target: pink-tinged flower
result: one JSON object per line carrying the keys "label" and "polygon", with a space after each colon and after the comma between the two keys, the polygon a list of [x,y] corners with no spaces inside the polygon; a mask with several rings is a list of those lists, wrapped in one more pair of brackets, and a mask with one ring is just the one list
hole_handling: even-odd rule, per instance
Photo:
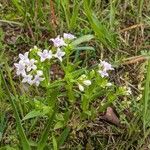
{"label": "pink-tinged flower", "polygon": [[64,39],[72,40],[76,38],[73,34],[69,33],[64,33],[63,35]]}
{"label": "pink-tinged flower", "polygon": [[40,52],[40,51],[37,53],[40,57],[41,62],[45,61],[47,59],[51,59],[52,57],[52,52],[47,50],[42,51],[44,52]]}
{"label": "pink-tinged flower", "polygon": [[34,59],[30,59],[32,60],[28,60],[30,61],[26,63],[27,68],[27,72],[31,71],[32,69],[35,70],[37,69],[37,66],[35,64],[37,61]]}
{"label": "pink-tinged flower", "polygon": [[102,65],[102,69],[105,71],[114,70],[114,67],[113,69],[112,65],[105,61],[101,61],[100,64],[101,67]]}
{"label": "pink-tinged flower", "polygon": [[19,61],[19,63],[14,63],[14,65],[16,68],[17,69],[16,74],[19,75],[26,75],[25,68],[25,63],[23,61]]}
{"label": "pink-tinged flower", "polygon": [[64,46],[68,45],[64,42],[63,38],[60,38],[59,34],[55,39],[53,38],[49,40],[53,41],[55,47],[58,47]]}
{"label": "pink-tinged flower", "polygon": [[27,63],[29,60],[28,56],[29,52],[27,52],[23,55],[24,54],[19,54],[19,57],[22,62]]}
{"label": "pink-tinged flower", "polygon": [[62,63],[62,58],[65,54],[65,52],[64,52],[59,48],[57,48],[57,51],[54,55],[54,57],[58,58]]}
{"label": "pink-tinged flower", "polygon": [[106,71],[98,70],[98,72],[101,76],[103,78],[104,77],[108,77],[109,76],[107,72]]}
{"label": "pink-tinged flower", "polygon": [[38,70],[37,73],[34,78],[33,83],[37,86],[39,86],[40,82],[44,80],[45,78],[40,77],[43,76],[43,72],[40,70]]}
{"label": "pink-tinged flower", "polygon": [[24,77],[22,81],[23,83],[27,83],[31,85],[33,84],[32,77],[33,79],[33,76],[29,74],[30,75],[26,75],[22,76]]}

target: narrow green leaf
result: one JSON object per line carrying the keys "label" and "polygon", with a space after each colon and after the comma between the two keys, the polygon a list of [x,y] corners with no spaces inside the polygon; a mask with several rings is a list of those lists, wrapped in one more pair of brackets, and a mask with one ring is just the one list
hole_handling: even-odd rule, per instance
{"label": "narrow green leaf", "polygon": [[89,46],[90,47],[77,47],[73,50],[79,50],[80,51],[84,50],[89,51],[95,51],[95,49],[94,48]]}
{"label": "narrow green leaf", "polygon": [[58,140],[58,145],[59,147],[63,145],[69,134],[70,130],[70,128],[66,127],[60,136]]}
{"label": "narrow green leaf", "polygon": [[85,35],[81,37],[76,39],[76,40],[71,43],[72,46],[76,46],[84,42],[87,42],[94,38],[94,35]]}
{"label": "narrow green leaf", "polygon": [[29,119],[40,116],[43,116],[43,113],[41,111],[37,110],[34,110],[30,112],[22,119],[23,121]]}
{"label": "narrow green leaf", "polygon": [[45,129],[44,130],[40,139],[38,143],[37,150],[43,150],[46,145],[47,139],[48,139],[49,131],[51,127],[53,121],[55,117],[56,111],[54,111],[50,118],[48,118]]}
{"label": "narrow green leaf", "polygon": [[77,27],[76,22],[77,22],[79,7],[80,9],[80,3],[76,2],[75,1],[75,5],[73,7],[72,17],[71,17],[69,26],[70,30],[76,29],[74,28]]}
{"label": "narrow green leaf", "polygon": [[145,85],[144,92],[144,99],[143,104],[144,102],[143,113],[143,125],[144,135],[146,133],[146,129],[147,121],[149,120],[150,122],[150,118],[147,117],[148,110],[149,106],[150,98],[149,99],[150,89],[150,58],[148,61],[147,72]]}
{"label": "narrow green leaf", "polygon": [[53,146],[53,150],[58,150],[57,141],[54,135],[52,135],[52,140]]}

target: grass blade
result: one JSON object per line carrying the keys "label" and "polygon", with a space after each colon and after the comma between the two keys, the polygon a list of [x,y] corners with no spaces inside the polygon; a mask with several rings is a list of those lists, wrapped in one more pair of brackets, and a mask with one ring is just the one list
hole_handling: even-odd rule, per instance
{"label": "grass blade", "polygon": [[56,111],[54,111],[50,118],[47,120],[46,126],[43,132],[39,142],[38,145],[38,146],[37,150],[43,150],[46,145],[46,144],[48,137],[49,131],[52,123],[55,117]]}
{"label": "grass blade", "polygon": [[6,89],[7,93],[9,97],[10,102],[13,109],[17,125],[20,139],[22,143],[23,150],[31,150],[29,143],[26,136],[23,128],[21,122],[21,118],[20,120],[19,114],[18,112],[16,103],[14,98],[13,98],[9,89],[6,82],[1,68],[0,67],[0,72],[2,79],[2,80],[4,83],[4,85]]}
{"label": "grass blade", "polygon": [[85,35],[81,37],[72,42],[71,45],[76,46],[84,42],[90,41],[90,40],[94,38],[94,36],[92,35]]}
{"label": "grass blade", "polygon": [[148,61],[147,72],[145,85],[144,94],[144,100],[143,104],[144,102],[143,113],[143,124],[144,136],[146,132],[146,127],[148,119],[147,116],[148,110],[148,106],[150,99],[149,100],[150,88],[150,58]]}
{"label": "grass blade", "polygon": [[60,136],[58,140],[58,145],[59,147],[63,145],[65,141],[69,134],[70,130],[70,128],[66,127]]}
{"label": "grass blade", "polygon": [[116,35],[107,29],[106,26],[101,23],[94,14],[91,9],[87,0],[84,0],[84,9],[93,30],[94,31],[96,36],[99,40],[101,43],[110,48],[116,48],[117,46],[117,44]]}

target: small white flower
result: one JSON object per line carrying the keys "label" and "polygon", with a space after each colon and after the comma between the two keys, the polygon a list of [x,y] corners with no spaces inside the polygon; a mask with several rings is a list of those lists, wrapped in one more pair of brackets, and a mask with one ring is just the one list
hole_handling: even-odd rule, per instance
{"label": "small white flower", "polygon": [[38,62],[34,59],[30,59],[32,60],[28,60],[30,61],[26,63],[27,67],[27,72],[31,71],[32,69],[35,70],[37,69],[37,65],[36,67],[35,63]]}
{"label": "small white flower", "polygon": [[82,93],[84,90],[84,86],[83,86],[80,84],[78,84],[79,89]]}
{"label": "small white flower", "polygon": [[37,53],[40,57],[41,62],[45,61],[47,59],[51,59],[52,57],[52,52],[47,50],[42,51],[44,52],[40,52],[40,51]]}
{"label": "small white flower", "polygon": [[27,63],[29,60],[28,56],[29,52],[27,52],[23,55],[24,54],[19,54],[19,57],[22,62]]}
{"label": "small white flower", "polygon": [[86,86],[90,86],[91,85],[91,81],[86,78],[88,77],[84,74],[82,75],[78,78],[78,86],[80,91],[84,91],[84,87]]}
{"label": "small white flower", "polygon": [[55,47],[58,47],[64,46],[68,45],[64,42],[63,38],[60,38],[59,34],[55,39],[53,38],[49,40],[53,41]]}
{"label": "small white flower", "polygon": [[19,61],[19,63],[14,63],[15,66],[17,70],[16,74],[19,75],[25,75],[26,74],[25,69],[25,63],[23,61]]}
{"label": "small white flower", "polygon": [[40,49],[36,46],[34,46],[34,47],[29,50],[29,51],[36,50],[40,51]]}
{"label": "small white flower", "polygon": [[34,78],[33,83],[37,86],[39,86],[40,82],[44,80],[45,78],[40,77],[44,74],[43,73],[41,70],[38,70],[37,73]]}
{"label": "small white flower", "polygon": [[132,88],[128,87],[127,88],[126,94],[129,95],[133,94],[132,93],[131,89]]}
{"label": "small white flower", "polygon": [[33,48],[37,50],[39,48],[37,46],[33,46],[35,47]]}
{"label": "small white flower", "polygon": [[113,69],[112,65],[105,61],[101,61],[100,59],[101,63],[100,61],[100,66],[102,66],[104,71],[114,70],[114,67]]}
{"label": "small white flower", "polygon": [[110,82],[105,85],[109,87],[112,86],[112,82],[111,84]]}
{"label": "small white flower", "polygon": [[22,81],[23,83],[27,83],[31,85],[33,84],[32,77],[33,79],[33,76],[29,74],[30,75],[26,75],[22,76],[24,77]]}
{"label": "small white flower", "polygon": [[104,77],[108,77],[109,76],[107,72],[106,71],[98,70],[98,72],[101,76],[103,78]]}
{"label": "small white flower", "polygon": [[37,74],[38,76],[42,76],[43,75],[43,71],[41,70],[37,70]]}
{"label": "small white flower", "polygon": [[84,79],[83,84],[87,86],[91,85],[91,81],[89,80],[85,80]]}
{"label": "small white flower", "polygon": [[72,40],[76,38],[73,34],[69,33],[64,33],[63,35],[64,39],[67,39]]}
{"label": "small white flower", "polygon": [[88,77],[84,74],[82,75],[81,75],[79,79],[82,80],[86,79]]}
{"label": "small white flower", "polygon": [[57,51],[54,55],[54,57],[58,58],[62,63],[62,58],[65,54],[65,52],[64,52],[59,48],[57,48]]}

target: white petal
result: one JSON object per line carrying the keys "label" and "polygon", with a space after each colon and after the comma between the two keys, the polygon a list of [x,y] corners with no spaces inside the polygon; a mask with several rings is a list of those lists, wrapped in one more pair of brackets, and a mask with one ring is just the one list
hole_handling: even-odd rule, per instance
{"label": "white petal", "polygon": [[109,87],[112,86],[112,82],[111,84],[110,82],[105,85]]}
{"label": "white petal", "polygon": [[79,89],[82,93],[84,91],[84,87],[80,84],[78,84]]}
{"label": "white petal", "polygon": [[91,81],[89,80],[84,80],[83,83],[84,84],[87,86],[91,85]]}
{"label": "white petal", "polygon": [[37,53],[41,58],[42,53],[43,52],[37,52]]}
{"label": "white petal", "polygon": [[73,34],[69,33],[64,33],[63,35],[64,39],[70,39],[71,40],[76,38]]}
{"label": "white petal", "polygon": [[38,70],[37,73],[38,76],[42,76],[43,75],[43,71],[42,70]]}

